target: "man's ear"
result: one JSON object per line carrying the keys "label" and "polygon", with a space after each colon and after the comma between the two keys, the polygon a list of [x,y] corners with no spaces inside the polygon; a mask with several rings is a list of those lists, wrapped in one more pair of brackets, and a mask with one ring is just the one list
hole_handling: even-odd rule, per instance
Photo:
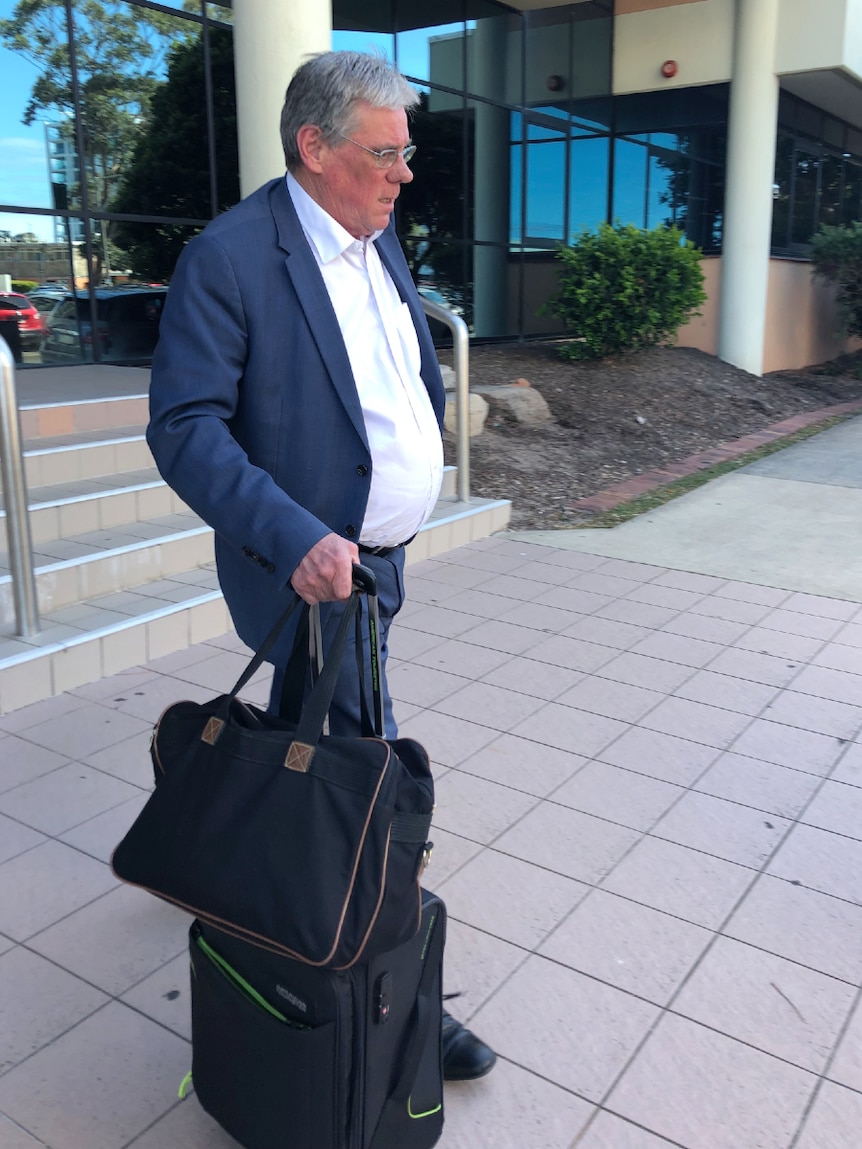
{"label": "man's ear", "polygon": [[296,143],[303,165],[315,174],[321,174],[323,170],[323,152],[326,147],[321,130],[316,124],[304,124],[298,130],[296,136]]}

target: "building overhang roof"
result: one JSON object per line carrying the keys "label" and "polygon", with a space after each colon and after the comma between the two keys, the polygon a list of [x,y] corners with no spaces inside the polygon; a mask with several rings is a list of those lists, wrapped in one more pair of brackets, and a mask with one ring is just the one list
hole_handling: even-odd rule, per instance
{"label": "building overhang roof", "polygon": [[862,80],[849,71],[837,68],[784,75],[780,77],[780,86],[792,94],[857,127],[862,128]]}

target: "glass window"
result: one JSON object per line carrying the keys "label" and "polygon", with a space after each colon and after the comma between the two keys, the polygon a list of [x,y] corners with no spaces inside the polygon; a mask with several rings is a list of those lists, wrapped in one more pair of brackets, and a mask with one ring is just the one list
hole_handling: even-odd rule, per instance
{"label": "glass window", "polygon": [[525,242],[528,246],[552,247],[555,243],[563,241],[566,235],[566,138],[559,137],[554,141],[531,142],[527,147],[526,233]]}
{"label": "glass window", "polygon": [[216,3],[206,2],[206,8],[207,16],[210,21],[218,21],[228,24],[233,24],[233,12],[231,6]]}
{"label": "glass window", "polygon": [[464,86],[464,51],[466,34],[464,22],[460,21],[423,28],[399,31],[395,38],[397,65],[402,72],[412,78],[442,86],[462,90]]}
{"label": "glass window", "polygon": [[394,39],[391,34],[380,32],[367,32],[339,29],[333,29],[331,41],[332,49],[339,51],[345,50],[363,52],[380,52],[389,62],[394,62]]}
{"label": "glass window", "polygon": [[862,157],[847,157],[845,161],[843,195],[842,221],[846,224],[862,218]]}
{"label": "glass window", "polygon": [[684,220],[687,195],[687,165],[683,164],[675,153],[662,149],[650,148],[648,167],[648,180],[646,200],[646,225],[648,229],[676,224],[679,216]]}
{"label": "glass window", "polygon": [[489,7],[490,14],[467,22],[467,59],[466,64],[467,90],[469,94],[514,106],[523,104],[521,60],[523,47],[522,18],[507,11]]}
{"label": "glass window", "polygon": [[[62,6],[52,5],[29,6],[34,10],[25,15],[18,14],[16,0],[0,0],[0,74],[3,78],[3,97],[0,103],[0,138],[3,142],[0,163],[0,204],[46,208],[53,207],[51,186],[68,155],[58,139],[53,153],[47,125],[49,121],[68,126],[71,157],[75,156],[71,114],[71,95],[67,85],[62,94],[63,106],[48,105],[34,94],[39,80],[48,70],[50,59],[61,84],[68,71],[68,40],[65,13]],[[51,222],[48,216],[15,217],[0,214],[0,232],[9,231],[14,234],[33,233],[46,242],[53,238]],[[73,184],[73,174],[70,170],[64,182]]]}
{"label": "glass window", "polygon": [[841,156],[824,151],[821,162],[820,179],[820,194],[817,220],[818,226],[839,224],[843,222],[842,215],[842,190],[844,170],[844,163]]}
{"label": "glass window", "polygon": [[617,139],[614,144],[613,219],[615,223],[632,224],[640,228],[646,227],[646,198],[648,149],[644,144],[631,139]]}
{"label": "glass window", "polygon": [[519,145],[515,145],[511,148],[510,157],[510,177],[509,190],[510,212],[509,239],[511,245],[518,246],[524,244],[523,197],[523,181],[524,175],[523,164],[525,149]]}
{"label": "glass window", "polygon": [[402,187],[396,210],[397,228],[402,237],[416,235],[435,241],[463,241],[465,227],[469,227],[469,205],[464,196],[471,177],[469,171],[465,172],[465,133],[470,131],[464,107],[459,103],[456,107],[436,112],[428,109],[433,105],[428,95],[420,94],[420,104],[414,113],[411,125],[411,135],[418,148],[411,165],[415,179]]}
{"label": "glass window", "polygon": [[793,176],[791,234],[791,246],[808,244],[816,228],[816,214],[819,178],[820,157],[817,152],[797,142],[792,172]]}
{"label": "glass window", "polygon": [[781,252],[789,251],[790,239],[789,232],[794,143],[793,136],[786,132],[780,131],[777,139],[775,169],[773,188],[772,239],[773,248]]}
{"label": "glass window", "polygon": [[570,182],[568,230],[571,243],[583,229],[596,230],[598,224],[606,220],[608,204],[609,154],[610,147],[608,138],[573,139],[570,154]]}
{"label": "glass window", "polygon": [[467,319],[469,303],[469,287],[468,250],[461,242],[439,243],[415,236],[404,238],[403,245],[410,269],[421,296]]}
{"label": "glass window", "polygon": [[[160,215],[207,219],[239,201],[236,108],[231,31],[212,27],[205,41],[196,25],[190,35],[175,39],[166,54],[164,78],[157,83],[150,98],[148,113],[114,188],[107,209],[114,214]],[[210,172],[209,126],[205,96],[205,43],[208,47],[212,80],[215,171]]]}

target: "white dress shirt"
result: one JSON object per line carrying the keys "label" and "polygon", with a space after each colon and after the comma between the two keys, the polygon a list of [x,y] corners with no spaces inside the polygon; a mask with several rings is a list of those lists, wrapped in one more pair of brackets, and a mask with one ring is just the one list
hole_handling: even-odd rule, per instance
{"label": "white dress shirt", "polygon": [[343,337],[362,408],[372,461],[371,488],[359,542],[369,546],[394,546],[412,537],[425,521],[436,503],[442,481],[443,465],[442,442],[436,417],[420,373],[420,345],[410,313],[382,262],[373,242],[382,232],[357,240],[310,197],[289,172],[286,182],[303,231],[320,268]]}

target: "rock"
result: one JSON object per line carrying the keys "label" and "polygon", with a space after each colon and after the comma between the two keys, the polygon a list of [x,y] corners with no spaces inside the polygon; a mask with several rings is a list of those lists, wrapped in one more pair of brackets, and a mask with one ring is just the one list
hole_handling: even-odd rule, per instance
{"label": "rock", "polygon": [[454,391],[456,387],[456,375],[454,369],[451,367],[441,365],[440,368],[444,386],[446,391]]}
{"label": "rock", "polygon": [[539,426],[551,420],[552,416],[546,401],[540,393],[529,385],[519,384],[512,385],[475,387],[471,389],[472,393],[482,395],[487,401],[492,411],[507,415],[525,426]]}
{"label": "rock", "polygon": [[[489,410],[489,403],[478,394],[470,393],[469,398],[469,437],[476,437],[482,432]],[[454,394],[447,394],[447,399],[444,416],[444,425],[446,430],[453,434],[457,434],[457,406]]]}

